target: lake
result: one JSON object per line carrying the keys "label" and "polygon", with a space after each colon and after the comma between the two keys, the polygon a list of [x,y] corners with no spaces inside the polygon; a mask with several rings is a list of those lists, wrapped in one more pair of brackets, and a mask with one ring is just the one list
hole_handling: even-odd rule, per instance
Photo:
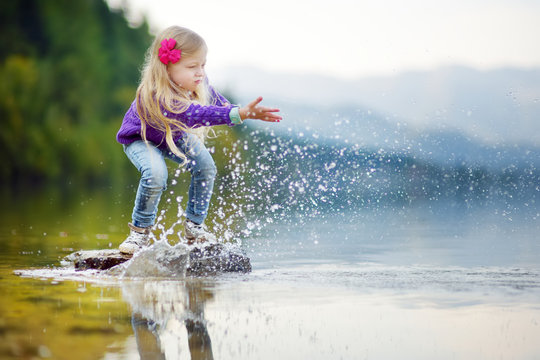
{"label": "lake", "polygon": [[59,263],[63,257],[76,250],[116,247],[124,239],[131,206],[131,197],[106,191],[87,194],[41,191],[28,195],[5,196],[3,214],[0,220],[0,337],[0,359],[50,358],[55,359],[465,359],[540,359],[540,214],[535,202],[500,200],[480,203],[446,200],[317,213],[313,216],[294,212],[279,220],[272,219],[272,213],[249,214],[251,221],[265,224],[241,237],[242,246],[251,259],[253,270],[250,274],[225,274],[202,278],[121,278],[90,271],[78,272]]}

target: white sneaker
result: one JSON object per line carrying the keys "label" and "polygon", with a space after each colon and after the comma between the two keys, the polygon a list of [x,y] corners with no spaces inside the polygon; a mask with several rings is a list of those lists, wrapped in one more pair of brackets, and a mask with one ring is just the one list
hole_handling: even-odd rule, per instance
{"label": "white sneaker", "polygon": [[146,228],[141,228],[137,227],[130,223],[129,222],[130,234],[126,239],[119,247],[120,252],[124,254],[133,254],[139,250],[143,247],[148,245],[149,241],[150,227]]}
{"label": "white sneaker", "polygon": [[198,225],[189,220],[185,219],[184,224],[185,236],[189,245],[195,243],[216,242],[216,236],[210,233],[206,230],[204,225]]}

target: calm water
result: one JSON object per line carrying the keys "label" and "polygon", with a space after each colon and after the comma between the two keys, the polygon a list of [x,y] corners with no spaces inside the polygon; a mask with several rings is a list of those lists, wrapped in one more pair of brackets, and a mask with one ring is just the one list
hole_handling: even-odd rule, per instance
{"label": "calm water", "polygon": [[119,195],[102,194],[62,196],[58,193],[43,193],[23,199],[8,198],[0,224],[0,339],[0,359],[50,358],[55,359],[368,359],[540,359],[540,214],[535,206],[503,202],[487,204],[426,203],[410,207],[367,209],[306,217],[294,216],[286,222],[273,222],[243,239],[243,246],[252,260],[254,271],[248,275],[230,274],[198,279],[127,279],[90,272],[76,272],[60,265],[60,260],[74,250],[116,247],[123,239],[131,204]]}

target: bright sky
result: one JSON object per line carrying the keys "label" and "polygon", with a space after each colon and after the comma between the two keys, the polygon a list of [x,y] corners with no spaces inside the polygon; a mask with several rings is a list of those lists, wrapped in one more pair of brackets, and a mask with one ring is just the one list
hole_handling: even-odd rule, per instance
{"label": "bright sky", "polygon": [[208,68],[249,65],[273,71],[317,73],[325,75],[352,78],[364,76],[393,74],[407,70],[427,70],[446,65],[465,65],[480,69],[490,69],[509,66],[520,67],[540,67],[540,1],[536,0],[344,0],[185,0],[107,0],[114,8],[123,2],[128,4],[130,17],[137,19],[144,12],[154,30],[160,30],[170,25],[179,25],[189,27],[204,37],[209,47]]}

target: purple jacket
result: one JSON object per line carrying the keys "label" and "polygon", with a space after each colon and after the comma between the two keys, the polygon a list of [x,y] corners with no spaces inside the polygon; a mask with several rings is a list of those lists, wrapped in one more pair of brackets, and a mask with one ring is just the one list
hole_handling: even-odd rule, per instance
{"label": "purple jacket", "polygon": [[[188,127],[226,125],[233,126],[229,114],[233,107],[228,100],[210,86],[210,96],[216,103],[216,105],[206,106],[195,104],[190,105],[185,112],[179,114],[170,112],[166,114],[167,117],[181,121]],[[141,129],[141,121],[137,111],[136,100],[134,100],[124,117],[122,124],[117,134],[117,141],[122,144],[126,145],[138,140],[142,140]],[[167,148],[165,140],[165,133],[150,126],[146,127],[146,138],[163,149]],[[183,132],[177,131],[173,128],[173,140],[175,142],[183,136]]]}

